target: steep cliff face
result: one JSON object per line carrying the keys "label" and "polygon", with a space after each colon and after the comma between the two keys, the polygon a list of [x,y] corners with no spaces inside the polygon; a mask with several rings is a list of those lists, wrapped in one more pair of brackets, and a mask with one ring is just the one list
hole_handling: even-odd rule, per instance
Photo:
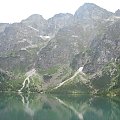
{"label": "steep cliff face", "polygon": [[77,11],[75,13],[75,15],[74,15],[76,19],[84,20],[85,19],[89,20],[94,19],[106,19],[110,17],[113,13],[110,12],[92,3],[85,3],[84,5],[79,7]]}
{"label": "steep cliff face", "polygon": [[115,13],[116,16],[120,16],[120,9],[118,9]]}
{"label": "steep cliff face", "polygon": [[46,32],[49,34],[56,34],[59,30],[60,29],[67,26],[71,24],[72,21],[71,21],[73,17],[73,15],[69,13],[63,14],[65,13],[61,13],[57,14],[51,18],[47,20],[49,21],[48,22]]}
{"label": "steep cliff face", "polygon": [[57,92],[62,93],[60,92],[75,93],[84,93],[85,91],[89,93],[89,92],[93,94],[100,94],[115,95],[119,95],[120,91],[119,88],[120,76],[119,72],[120,68],[119,69],[120,57],[120,36],[119,30],[120,32],[120,21],[118,20],[119,21],[110,22],[110,24],[105,24],[107,25],[105,30],[101,35],[101,33],[96,36],[91,43],[90,47],[85,51],[81,53],[81,52],[77,55],[74,58],[71,64],[71,67],[72,65],[73,69],[77,69],[80,67],[81,63],[82,62],[84,66],[82,71],[87,74],[84,76],[81,74],[79,74],[74,78],[56,89],[54,90],[53,88],[53,92]]}
{"label": "steep cliff face", "polygon": [[[120,32],[119,34],[120,28],[120,21],[118,21],[109,26],[107,30],[99,41],[99,39],[96,39],[91,45],[91,51],[95,54],[92,56],[91,54],[91,61],[90,61],[85,65],[84,70],[86,72],[97,73],[94,77],[93,81],[92,82],[95,86],[96,87],[97,85],[98,92],[101,92],[106,90],[107,92],[112,89],[112,90],[120,88],[118,87],[119,85],[120,80],[119,75],[119,67],[120,59],[119,61],[120,55]],[[93,67],[92,68],[92,69],[89,68]],[[92,78],[91,79],[92,81]]]}
{"label": "steep cliff face", "polygon": [[13,51],[13,52],[18,51],[24,49],[26,49],[32,47],[36,47],[33,45],[43,42],[43,41],[40,37],[38,31],[37,31],[32,28],[26,26],[21,23],[15,23],[10,25],[8,26],[10,27],[6,27],[4,31],[4,33],[3,31],[0,35],[0,54],[3,55],[7,54]]}
{"label": "steep cliff face", "polygon": [[[69,63],[75,54],[78,54],[80,50],[84,49],[83,43],[82,41],[83,33],[82,35],[83,31],[83,28],[80,26],[75,25],[77,26],[72,26],[64,28],[58,31],[58,32],[54,38],[47,44],[47,46],[40,51],[39,56],[38,65],[39,63],[42,67],[43,68],[52,67],[53,65],[62,64],[69,64]],[[81,31],[81,33],[78,33],[78,31]]]}
{"label": "steep cliff face", "polygon": [[9,26],[9,24],[7,23],[0,23],[0,33],[3,32],[4,32],[5,28]]}
{"label": "steep cliff face", "polygon": [[[99,68],[103,67],[106,63],[108,63],[113,60],[113,61],[119,57],[120,55],[120,38],[119,34],[120,34],[119,32],[120,28],[120,21],[115,21],[117,22],[110,24],[112,25],[107,26],[107,28],[105,32],[101,35],[97,36],[92,42],[90,48],[89,58],[88,62],[85,66],[84,72],[85,71],[86,71],[86,73],[88,68],[88,73],[89,72],[95,72],[100,69]],[[94,66],[93,69],[93,71],[90,71],[90,66]],[[87,70],[86,67],[88,67]]]}
{"label": "steep cliff face", "polygon": [[[69,80],[64,83],[59,87],[55,89],[52,90],[52,92],[65,93],[84,93],[101,94],[114,95],[119,94],[119,80],[120,82],[119,73],[119,67],[120,47],[120,41],[119,34],[120,28],[119,26],[120,22],[119,18],[115,16],[110,16],[113,14],[109,13],[105,13],[109,16],[104,17],[106,18],[102,18],[101,15],[99,16],[99,14],[93,12],[94,11],[93,7],[94,5],[90,6],[90,8],[85,6],[82,7],[86,10],[89,9],[88,13],[92,11],[94,16],[90,16],[91,14],[90,15],[86,13],[88,16],[81,16],[76,18],[80,20],[79,23],[85,23],[85,22],[89,25],[94,18],[93,27],[93,28],[97,28],[94,33],[94,36],[91,31],[92,36],[92,40],[90,40],[90,36],[88,37],[90,46],[86,44],[88,48],[83,51],[79,51],[79,54],[76,54],[73,59],[70,65],[71,65],[72,69],[76,70],[80,68],[78,67],[84,66],[83,68],[83,72],[87,74],[84,77],[82,74],[78,74],[76,77]],[[96,19],[100,19],[102,20],[102,24],[96,27],[95,21],[99,21]],[[81,6],[77,12],[81,14],[82,8]],[[101,18],[96,17],[94,17],[98,15],[99,17]],[[80,21],[84,19],[84,22]],[[102,11],[106,12],[103,10],[102,10]]]}

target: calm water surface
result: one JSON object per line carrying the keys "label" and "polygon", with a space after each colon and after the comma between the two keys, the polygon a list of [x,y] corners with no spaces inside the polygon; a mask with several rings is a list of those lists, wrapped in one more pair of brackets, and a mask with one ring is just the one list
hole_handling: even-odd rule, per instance
{"label": "calm water surface", "polygon": [[25,94],[27,95],[19,94],[10,94],[0,93],[0,120],[120,120],[120,98],[115,98],[114,100],[109,98],[98,97],[94,96],[84,96],[86,95],[78,96],[52,96],[36,94],[29,94],[31,95]]}

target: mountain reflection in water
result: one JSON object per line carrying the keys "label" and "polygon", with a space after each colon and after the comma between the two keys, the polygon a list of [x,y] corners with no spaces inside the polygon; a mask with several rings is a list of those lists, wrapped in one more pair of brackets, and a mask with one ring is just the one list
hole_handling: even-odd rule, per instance
{"label": "mountain reflection in water", "polygon": [[63,96],[57,95],[58,96],[52,95],[31,94],[16,94],[0,93],[0,120],[120,120],[120,98],[116,98],[113,100],[109,98],[100,97],[85,95],[76,96],[68,95],[61,95]]}

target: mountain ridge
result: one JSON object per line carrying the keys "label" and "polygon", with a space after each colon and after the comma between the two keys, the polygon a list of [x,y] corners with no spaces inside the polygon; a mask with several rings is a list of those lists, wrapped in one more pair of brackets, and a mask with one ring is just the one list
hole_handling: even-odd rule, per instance
{"label": "mountain ridge", "polygon": [[[60,13],[47,20],[40,15],[34,14],[23,20],[19,23],[7,24],[1,24],[0,27],[0,67],[3,71],[7,71],[13,75],[15,79],[5,83],[4,85],[7,86],[10,91],[17,91],[22,87],[23,81],[24,83],[24,89],[21,90],[21,92],[29,92],[29,90],[32,92],[41,92],[50,90],[56,86],[71,78],[78,69],[83,66],[83,71],[86,75],[84,76],[88,81],[85,83],[80,79],[84,77],[79,75],[79,74],[71,80],[69,86],[69,80],[67,85],[68,91],[65,90],[64,92],[69,92],[69,87],[72,87],[70,92],[81,92],[80,90],[87,93],[87,90],[91,90],[91,85],[94,95],[98,90],[98,93],[109,92],[108,88],[109,89],[120,88],[118,87],[119,79],[119,63],[117,67],[117,63],[116,60],[119,61],[120,51],[120,38],[119,34],[120,26],[120,19],[117,13],[112,13],[94,4],[90,3],[87,3],[82,6],[78,8],[74,15],[67,13]],[[30,70],[35,70],[35,74],[29,77],[30,82],[29,87],[25,81],[26,75]],[[99,89],[99,82],[105,82],[105,86],[103,84],[103,89]],[[108,80],[105,81],[103,80],[104,76],[110,79]],[[58,92],[63,91],[59,86]],[[0,90],[4,91],[3,86]],[[115,81],[116,86],[113,85],[114,81]],[[3,76],[6,74],[2,74]]]}

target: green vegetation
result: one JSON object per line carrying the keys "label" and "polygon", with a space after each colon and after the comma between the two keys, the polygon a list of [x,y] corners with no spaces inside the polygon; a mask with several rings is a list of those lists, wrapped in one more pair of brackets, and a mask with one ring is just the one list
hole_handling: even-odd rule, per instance
{"label": "green vegetation", "polygon": [[98,94],[108,94],[106,95],[111,96],[120,95],[120,88],[119,90],[120,86],[120,63],[116,61],[116,62],[114,61],[112,62],[111,62],[104,66],[102,70],[100,76],[99,74],[94,77],[94,79],[91,79],[91,82],[94,88],[98,90]]}
{"label": "green vegetation", "polygon": [[8,74],[2,71],[0,71],[0,82],[4,82],[5,80],[9,80],[11,78],[7,75]]}
{"label": "green vegetation", "polygon": [[[90,93],[94,94],[105,95],[111,96],[120,95],[120,88],[119,90],[120,86],[120,64],[118,60],[114,61],[112,61],[104,66],[102,70],[100,70],[97,74],[93,75],[88,75],[80,77],[82,76],[80,74],[78,75],[73,79],[71,79],[66,82],[62,85],[56,89],[52,89],[52,92],[55,93],[70,93],[75,94],[82,93],[86,93],[90,94]],[[86,82],[85,82],[81,79],[85,78],[88,81]]]}
{"label": "green vegetation", "polygon": [[40,72],[38,73],[42,75],[47,74],[51,75],[55,73],[57,73],[57,72],[59,68],[59,66],[54,66],[47,69],[43,69],[45,70],[42,69],[38,69],[40,70],[37,72]]}
{"label": "green vegetation", "polygon": [[40,92],[43,88],[42,89],[43,81],[42,77],[37,74],[35,75],[33,75],[30,79],[30,92]]}
{"label": "green vegetation", "polygon": [[56,93],[60,93],[64,94],[65,93],[76,94],[80,93],[80,94],[84,93],[85,94],[89,93],[91,91],[89,87],[85,84],[83,83],[81,79],[82,79],[81,76],[82,75],[77,75],[75,78],[71,79],[70,79],[61,86],[56,89],[52,89],[52,91],[50,92]]}
{"label": "green vegetation", "polygon": [[120,63],[118,61],[114,64],[116,65],[116,69],[114,70],[113,68],[114,71],[113,76],[111,81],[111,85],[109,90],[111,95],[111,93],[113,93],[117,95],[120,95]]}

